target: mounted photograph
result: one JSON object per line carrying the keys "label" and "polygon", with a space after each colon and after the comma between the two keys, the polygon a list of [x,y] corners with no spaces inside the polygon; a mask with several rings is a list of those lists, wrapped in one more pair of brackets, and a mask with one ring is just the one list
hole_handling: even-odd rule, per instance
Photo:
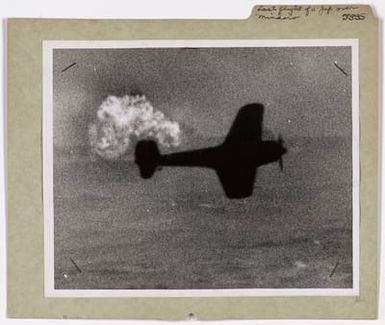
{"label": "mounted photograph", "polygon": [[353,39],[308,40],[235,40],[43,41],[43,159],[45,295],[51,297],[271,296],[314,295],[359,295],[359,185],[358,41]]}

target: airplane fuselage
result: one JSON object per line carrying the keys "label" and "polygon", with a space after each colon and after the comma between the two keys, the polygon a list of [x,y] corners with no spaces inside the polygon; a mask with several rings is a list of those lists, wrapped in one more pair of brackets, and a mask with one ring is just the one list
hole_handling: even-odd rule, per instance
{"label": "airplane fuselage", "polygon": [[158,165],[167,166],[205,167],[217,169],[218,168],[230,165],[237,165],[240,163],[250,165],[257,167],[279,160],[282,155],[286,152],[276,141],[262,141],[260,142],[245,142],[230,144],[224,144],[214,147],[210,147],[202,149],[169,154],[159,156]]}

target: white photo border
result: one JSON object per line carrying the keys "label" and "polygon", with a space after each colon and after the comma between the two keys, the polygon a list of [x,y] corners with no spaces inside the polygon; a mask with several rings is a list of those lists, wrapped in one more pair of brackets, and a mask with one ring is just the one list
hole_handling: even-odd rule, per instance
{"label": "white photo border", "polygon": [[[43,203],[44,225],[44,293],[46,297],[184,297],[205,297],[280,296],[359,296],[359,213],[360,209],[359,196],[359,91],[359,39],[275,39],[273,40],[145,40],[123,41],[89,41],[55,40],[43,41],[43,107],[42,111],[43,145]],[[54,224],[53,161],[53,49],[104,49],[145,48],[218,47],[320,47],[323,46],[351,46],[352,107],[352,208],[353,284],[352,288],[336,288],[274,289],[189,289],[185,290],[177,289],[88,289],[55,289],[54,284]]]}

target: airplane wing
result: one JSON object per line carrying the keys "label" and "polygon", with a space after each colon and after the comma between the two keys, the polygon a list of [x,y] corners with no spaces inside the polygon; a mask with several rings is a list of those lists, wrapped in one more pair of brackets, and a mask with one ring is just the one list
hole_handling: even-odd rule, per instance
{"label": "airplane wing", "polygon": [[227,197],[230,198],[242,198],[247,197],[251,195],[253,191],[257,167],[249,164],[243,166],[229,167],[223,167],[216,170],[216,171]]}
{"label": "airplane wing", "polygon": [[264,108],[262,104],[248,104],[240,109],[225,140],[225,143],[253,142],[257,142],[261,141],[262,131],[263,116]]}

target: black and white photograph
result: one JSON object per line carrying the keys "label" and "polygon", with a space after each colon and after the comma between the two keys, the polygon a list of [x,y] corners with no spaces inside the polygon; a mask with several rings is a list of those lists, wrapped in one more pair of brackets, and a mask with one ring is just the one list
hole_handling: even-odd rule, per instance
{"label": "black and white photograph", "polygon": [[43,128],[45,291],[46,296],[122,296],[353,295],[358,293],[358,215],[359,211],[358,124],[358,44],[355,40],[307,40],[115,41],[43,41]]}

